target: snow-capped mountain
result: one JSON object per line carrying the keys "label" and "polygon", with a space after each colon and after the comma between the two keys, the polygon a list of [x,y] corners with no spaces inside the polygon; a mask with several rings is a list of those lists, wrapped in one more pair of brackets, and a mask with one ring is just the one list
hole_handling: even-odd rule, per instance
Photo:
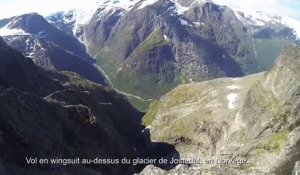
{"label": "snow-capped mountain", "polygon": [[67,31],[70,35],[71,33],[75,36],[82,42],[83,42],[83,40],[80,36],[82,35],[82,28],[83,26],[88,24],[91,20],[94,15],[97,14],[99,18],[100,18],[107,13],[108,13],[112,10],[119,9],[123,9],[124,11],[128,11],[132,9],[135,5],[139,3],[141,0],[124,0],[120,1],[116,0],[108,0],[106,1],[100,1],[96,3],[94,7],[83,8],[73,9],[70,10],[65,12],[64,11],[53,13],[46,17],[47,20],[52,24],[63,30]]}
{"label": "snow-capped mountain", "polygon": [[47,22],[44,17],[36,13],[29,13],[31,14],[26,14],[19,16],[13,17],[2,21],[4,27],[0,27],[0,36],[19,35],[32,35],[58,45],[64,49],[70,51],[86,60],[90,59],[88,55],[86,54],[84,45],[77,40],[74,36],[67,35],[64,31],[58,29],[52,25]]}
{"label": "snow-capped mountain", "polygon": [[[86,9],[75,9],[64,12],[58,12],[46,17],[47,21],[42,24],[49,27],[46,31],[40,24],[34,27],[27,22],[25,26],[20,23],[12,28],[10,24],[12,20],[0,21],[0,28],[6,34],[11,33],[13,36],[31,34],[38,36],[63,48],[74,53],[81,51],[92,57],[111,80],[115,87],[123,91],[146,98],[153,98],[158,97],[179,84],[192,81],[200,81],[227,76],[241,76],[267,70],[271,67],[276,57],[285,46],[298,43],[296,29],[290,26],[297,26],[297,23],[290,23],[285,16],[271,15],[263,11],[257,11],[251,13],[220,5],[208,0],[109,0],[98,2]],[[132,84],[124,86],[130,80]],[[76,45],[85,48],[73,47]]]}
{"label": "snow-capped mountain", "polygon": [[[113,14],[116,10],[120,10],[124,13],[120,13],[119,15],[125,14],[127,12],[131,10],[141,10],[146,7],[154,4],[155,3],[159,2],[159,0],[120,0],[122,1],[116,0],[107,0],[105,1],[100,1],[96,3],[94,7],[74,9],[67,11],[62,11],[53,13],[46,17],[48,22],[63,30],[68,32],[70,35],[71,33],[75,36],[82,42],[84,43],[84,40],[82,36],[83,32],[83,26],[87,25],[92,19],[95,14],[98,20],[100,20],[108,14]],[[176,14],[182,14],[190,8],[196,1],[192,0],[188,1],[176,0],[170,0],[174,5],[167,11]],[[202,0],[198,3],[211,2],[210,0]]]}
{"label": "snow-capped mountain", "polygon": [[[299,39],[300,35],[300,21],[291,16],[284,8],[278,3],[274,1],[263,1],[259,3],[255,3],[255,1],[246,1],[244,2],[232,0],[230,1],[214,0],[215,3],[222,5],[226,5],[235,11],[236,14],[238,18],[246,23],[252,23],[253,25],[260,26],[266,25],[268,23],[278,23],[283,24],[289,27],[294,29],[296,34]],[[290,2],[286,2],[287,4]]]}
{"label": "snow-capped mountain", "polygon": [[[73,9],[69,11],[65,12],[57,12],[50,15],[47,18],[48,21],[61,29],[65,30],[79,38],[81,42],[84,42],[81,37],[83,30],[83,26],[88,24],[91,20],[94,15],[97,14],[99,20],[107,14],[114,10],[121,9],[126,13],[131,10],[140,10],[146,7],[154,4],[159,2],[159,0],[107,0],[105,1],[98,1],[94,7],[90,7],[86,9]],[[295,31],[295,34],[299,39],[300,35],[300,21],[286,15],[277,15],[271,14],[267,12],[251,10],[243,11],[239,8],[231,8],[235,13],[236,17],[248,27],[255,29],[266,26],[276,28],[276,25],[279,25],[291,28]],[[174,5],[167,10],[176,14],[182,15],[182,14],[195,6],[195,4],[202,4],[206,2],[214,2],[210,0],[170,0]],[[186,24],[184,20],[180,20],[185,24]]]}
{"label": "snow-capped mountain", "polygon": [[245,26],[248,26],[254,28],[264,27],[268,26],[271,27],[276,28],[276,24],[278,26],[283,26],[288,27],[294,30],[295,37],[296,36],[299,40],[300,36],[300,22],[288,16],[284,16],[272,15],[265,13],[261,11],[256,11],[249,14],[246,14],[240,11],[235,11],[236,15],[237,16],[239,20],[243,22]]}
{"label": "snow-capped mountain", "polygon": [[[258,11],[253,14],[241,12],[237,9],[219,5],[209,0],[129,0],[111,1],[99,1],[95,8],[83,9],[79,9],[54,14],[47,17],[47,21],[74,36],[85,45],[90,56],[94,57],[100,65],[120,90],[148,98],[160,96],[170,88],[187,81],[200,81],[225,76],[241,76],[269,69],[280,52],[282,48],[288,45],[298,43],[296,31],[283,16],[270,15],[266,12]],[[132,87],[123,85],[127,80],[132,80]]]}
{"label": "snow-capped mountain", "polygon": [[105,84],[105,79],[98,70],[97,68],[92,65],[93,59],[86,53],[84,45],[77,40],[73,35],[69,35],[50,24],[41,16],[35,13],[25,14],[0,21],[0,35],[9,46],[23,53],[23,55],[32,58],[35,64],[48,70],[67,71],[75,72],[90,80],[101,84]]}

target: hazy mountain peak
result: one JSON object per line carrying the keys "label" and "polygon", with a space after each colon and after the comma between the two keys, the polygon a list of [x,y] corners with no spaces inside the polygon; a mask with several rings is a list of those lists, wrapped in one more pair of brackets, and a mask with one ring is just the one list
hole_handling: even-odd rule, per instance
{"label": "hazy mountain peak", "polygon": [[4,27],[0,28],[0,36],[19,35],[34,35],[32,34],[42,37],[44,37],[44,32],[43,34],[44,29],[48,28],[49,27],[49,23],[44,19],[44,17],[36,13],[27,13],[29,14],[25,14],[7,19],[7,21]]}
{"label": "hazy mountain peak", "polygon": [[[126,10],[129,10],[133,8],[137,3],[141,2],[141,0],[120,0],[122,1],[118,0],[108,0],[104,1],[100,1],[98,2],[100,9],[101,7],[112,8],[122,8]],[[158,1],[156,0],[150,0],[146,2],[152,1],[150,2],[154,1]]]}
{"label": "hazy mountain peak", "polygon": [[245,23],[249,23],[252,25],[259,26],[263,26],[269,23],[278,23],[283,24],[294,29],[295,31],[295,36],[296,34],[299,39],[300,37],[300,21],[295,19],[296,18],[291,17],[286,14],[274,11],[267,9],[262,9],[258,10],[247,6],[249,4],[245,3],[240,3],[240,1],[230,1],[230,3],[222,3],[224,2],[218,0],[214,0],[214,3],[220,4],[224,5],[224,4],[234,10],[234,11],[239,19],[240,20]]}

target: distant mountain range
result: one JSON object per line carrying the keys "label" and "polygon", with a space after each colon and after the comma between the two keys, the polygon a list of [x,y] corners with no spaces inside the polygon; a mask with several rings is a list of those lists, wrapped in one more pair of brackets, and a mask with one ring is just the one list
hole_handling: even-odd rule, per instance
{"label": "distant mountain range", "polygon": [[78,16],[76,10],[57,13],[47,18],[50,23],[72,34],[86,45],[88,53],[95,58],[116,88],[146,98],[157,98],[172,88],[182,83],[197,81],[202,81],[219,77],[228,76],[232,77],[245,75],[270,69],[275,59],[285,46],[299,43],[296,31],[280,16],[271,16],[259,11],[251,15],[247,15],[224,6],[220,6],[210,1],[184,1],[159,0],[155,1],[132,1],[127,3],[122,1],[107,1],[100,4],[95,14],[90,13],[84,18],[89,20],[82,21],[82,15],[76,23]]}
{"label": "distant mountain range", "polygon": [[[234,10],[229,7],[216,5],[213,1],[179,0],[161,0],[143,1],[135,0],[133,1],[101,1],[92,9],[73,10],[66,12],[58,12],[44,18],[36,14],[29,14],[2,20],[0,22],[0,33],[8,44],[34,59],[34,62],[43,67],[58,70],[74,71],[91,80],[99,83],[111,85],[120,91],[137,96],[145,100],[149,99],[158,98],[176,86],[183,83],[203,81],[221,77],[237,77],[268,70],[272,67],[274,61],[283,48],[291,44],[298,45],[299,41],[295,25],[289,25],[292,19],[281,16],[271,16],[266,13],[258,11],[248,14]],[[44,49],[38,49],[31,44],[43,42]],[[27,47],[23,41],[32,41]]]}
{"label": "distant mountain range", "polygon": [[[58,12],[46,17],[32,13],[0,20],[0,174],[7,175],[67,175],[132,175],[137,173],[143,175],[213,174],[248,175],[298,175],[300,171],[300,71],[299,22],[285,16],[275,16],[259,11],[248,13],[217,4],[212,1],[198,0],[102,0],[92,9],[73,10],[66,12]],[[222,160],[219,164],[185,162],[160,164],[121,164],[113,160],[143,158],[157,159],[203,160]],[[108,160],[100,163],[65,165],[61,164],[30,165],[25,161],[28,157],[51,159],[73,159]],[[237,159],[247,163],[238,164]]]}

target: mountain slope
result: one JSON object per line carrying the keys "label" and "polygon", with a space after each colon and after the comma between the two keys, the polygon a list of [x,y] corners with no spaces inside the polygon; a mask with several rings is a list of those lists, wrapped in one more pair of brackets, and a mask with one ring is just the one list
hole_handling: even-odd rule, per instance
{"label": "mountain slope", "polygon": [[14,87],[21,89],[25,91],[30,91],[43,96],[48,94],[56,90],[62,89],[62,86],[56,81],[48,77],[47,76],[47,72],[42,70],[42,69],[34,66],[32,60],[28,59],[24,59],[21,53],[14,50],[7,46],[1,37],[0,42],[1,60],[0,78],[1,86],[4,86],[5,88]]}
{"label": "mountain slope", "polygon": [[289,47],[284,50],[271,71],[242,78],[231,79],[231,78],[220,79],[199,83],[195,83],[179,86],[161,98],[159,102],[150,109],[151,112],[145,116],[144,120],[150,129],[151,135],[151,139],[160,142],[166,142],[174,145],[179,152],[182,159],[187,159],[198,158],[211,160],[212,159],[227,159],[246,160],[246,164],[239,165],[229,164],[192,164],[188,167],[184,165],[179,165],[178,168],[167,172],[151,167],[146,168],[142,174],[150,174],[157,169],[157,174],[166,174],[185,173],[192,174],[196,172],[205,172],[221,174],[269,174],[284,175],[291,174],[295,163],[300,160],[299,129],[299,98],[300,86],[299,81],[300,51],[300,47]]}
{"label": "mountain slope", "polygon": [[[171,2],[165,0],[163,5],[163,1],[159,1],[142,9],[138,9],[130,11],[121,17],[109,36],[105,43],[96,56],[97,62],[106,71],[117,88],[134,93],[144,97],[158,97],[168,91],[170,88],[182,83],[187,82],[191,79],[194,81],[201,81],[217,77],[228,76],[239,76],[243,75],[241,69],[234,59],[225,52],[215,41],[212,30],[204,31],[201,37],[201,32],[196,32],[194,28],[190,30],[189,26],[183,25],[180,15],[168,11],[175,5]],[[131,86],[123,86],[129,78],[131,81]],[[115,60],[109,63],[107,60]],[[113,51],[118,49],[118,53]]]}
{"label": "mountain slope", "polygon": [[52,43],[47,42],[40,38],[32,35],[28,35],[16,36],[5,36],[4,39],[8,45],[17,50],[21,52],[26,56],[32,58],[35,64],[43,68],[50,70],[65,71],[69,71],[77,73],[89,80],[97,83],[105,85],[106,84],[105,79],[98,69],[88,62],[80,57],[77,56],[72,53],[67,51],[56,45]]}
{"label": "mountain slope", "polygon": [[[108,76],[115,88],[145,98],[157,98],[179,84],[195,81],[202,81],[222,77],[233,77],[251,74],[267,70],[271,67],[275,59],[279,54],[282,48],[288,45],[298,43],[294,30],[277,17],[263,18],[264,21],[256,18],[252,18],[242,13],[225,6],[220,6],[210,1],[200,1],[156,0],[152,1],[132,1],[125,7],[126,2],[115,2],[109,1],[101,2],[93,17],[90,12],[85,21],[76,28],[77,14],[75,9],[71,13],[57,14],[47,18],[52,24],[73,34],[86,45],[88,53],[96,59],[98,64]],[[262,11],[260,16],[265,16]]]}
{"label": "mountain slope", "polygon": [[0,38],[0,68],[0,112],[1,116],[0,129],[1,134],[0,169],[1,174],[13,175],[18,174],[113,174],[132,174],[137,171],[138,167],[117,164],[103,165],[104,164],[77,165],[49,164],[41,166],[27,164],[25,157],[40,158],[50,159],[51,158],[88,158],[117,159],[125,157],[130,158],[138,157],[136,145],[138,138],[143,139],[140,123],[140,113],[133,108],[123,97],[109,88],[90,82],[71,72],[63,73],[48,71],[36,66],[31,59],[25,57],[17,51],[12,49],[6,45],[4,41]]}
{"label": "mountain slope", "polygon": [[[8,33],[5,35],[13,35],[13,31],[17,30],[21,31],[26,35],[30,34],[38,37],[55,44],[66,50],[70,51],[79,56],[83,58],[88,60],[89,58],[85,51],[84,45],[81,44],[76,38],[66,34],[47,22],[43,17],[35,13],[30,13],[32,14],[26,14],[19,16],[14,17],[5,20],[6,22],[5,26],[2,27],[1,31],[4,30],[9,31],[7,32],[12,32],[12,34]],[[1,36],[6,36],[2,34]]]}
{"label": "mountain slope", "polygon": [[[26,56],[32,58],[37,65],[47,69],[62,71],[70,71],[75,72],[90,80],[104,85],[106,84],[105,79],[96,67],[92,65],[93,60],[88,55],[85,51],[85,47],[75,37],[66,34],[62,31],[57,29],[46,21],[43,17],[37,14],[26,14],[21,16],[15,17],[5,20],[5,25],[0,29],[0,35],[3,35],[4,40],[12,47],[20,51]],[[1,32],[4,30],[8,31],[5,33]]]}

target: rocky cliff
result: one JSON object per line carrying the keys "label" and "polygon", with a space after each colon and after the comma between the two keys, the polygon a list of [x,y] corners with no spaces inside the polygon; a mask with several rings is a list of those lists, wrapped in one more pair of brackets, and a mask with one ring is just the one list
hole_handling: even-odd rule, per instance
{"label": "rocky cliff", "polygon": [[73,159],[77,158],[92,159],[119,159],[124,157],[131,158],[136,158],[141,150],[137,146],[138,142],[143,142],[144,137],[141,132],[143,128],[140,124],[141,114],[130,105],[125,98],[111,89],[84,79],[78,75],[70,72],[59,73],[52,71],[47,71],[35,65],[31,59],[25,57],[17,51],[7,46],[4,41],[0,38],[0,125],[0,174],[5,174],[9,175],[22,174],[26,175],[33,174],[89,174],[93,175],[104,174],[132,174],[138,171],[139,167],[131,165],[125,165],[113,163],[100,163],[64,165],[63,163],[51,164],[28,164],[25,158],[52,159]]}
{"label": "rocky cliff", "polygon": [[[204,163],[200,164],[195,163],[178,165],[177,168],[167,172],[149,166],[140,174],[206,174],[272,174],[281,175],[292,174],[296,162],[300,160],[299,129],[299,101],[300,83],[299,85],[300,48],[296,47],[288,47],[283,52],[274,65],[271,71],[242,78],[233,78],[219,79],[205,82],[182,85],[176,88],[164,96],[157,102],[151,105],[150,111],[144,117],[144,123],[150,128],[151,138],[153,141],[164,142],[174,145],[179,152],[181,159],[186,159],[188,160],[201,158]],[[204,160],[217,160],[217,159],[245,161],[245,164],[206,162]]]}

